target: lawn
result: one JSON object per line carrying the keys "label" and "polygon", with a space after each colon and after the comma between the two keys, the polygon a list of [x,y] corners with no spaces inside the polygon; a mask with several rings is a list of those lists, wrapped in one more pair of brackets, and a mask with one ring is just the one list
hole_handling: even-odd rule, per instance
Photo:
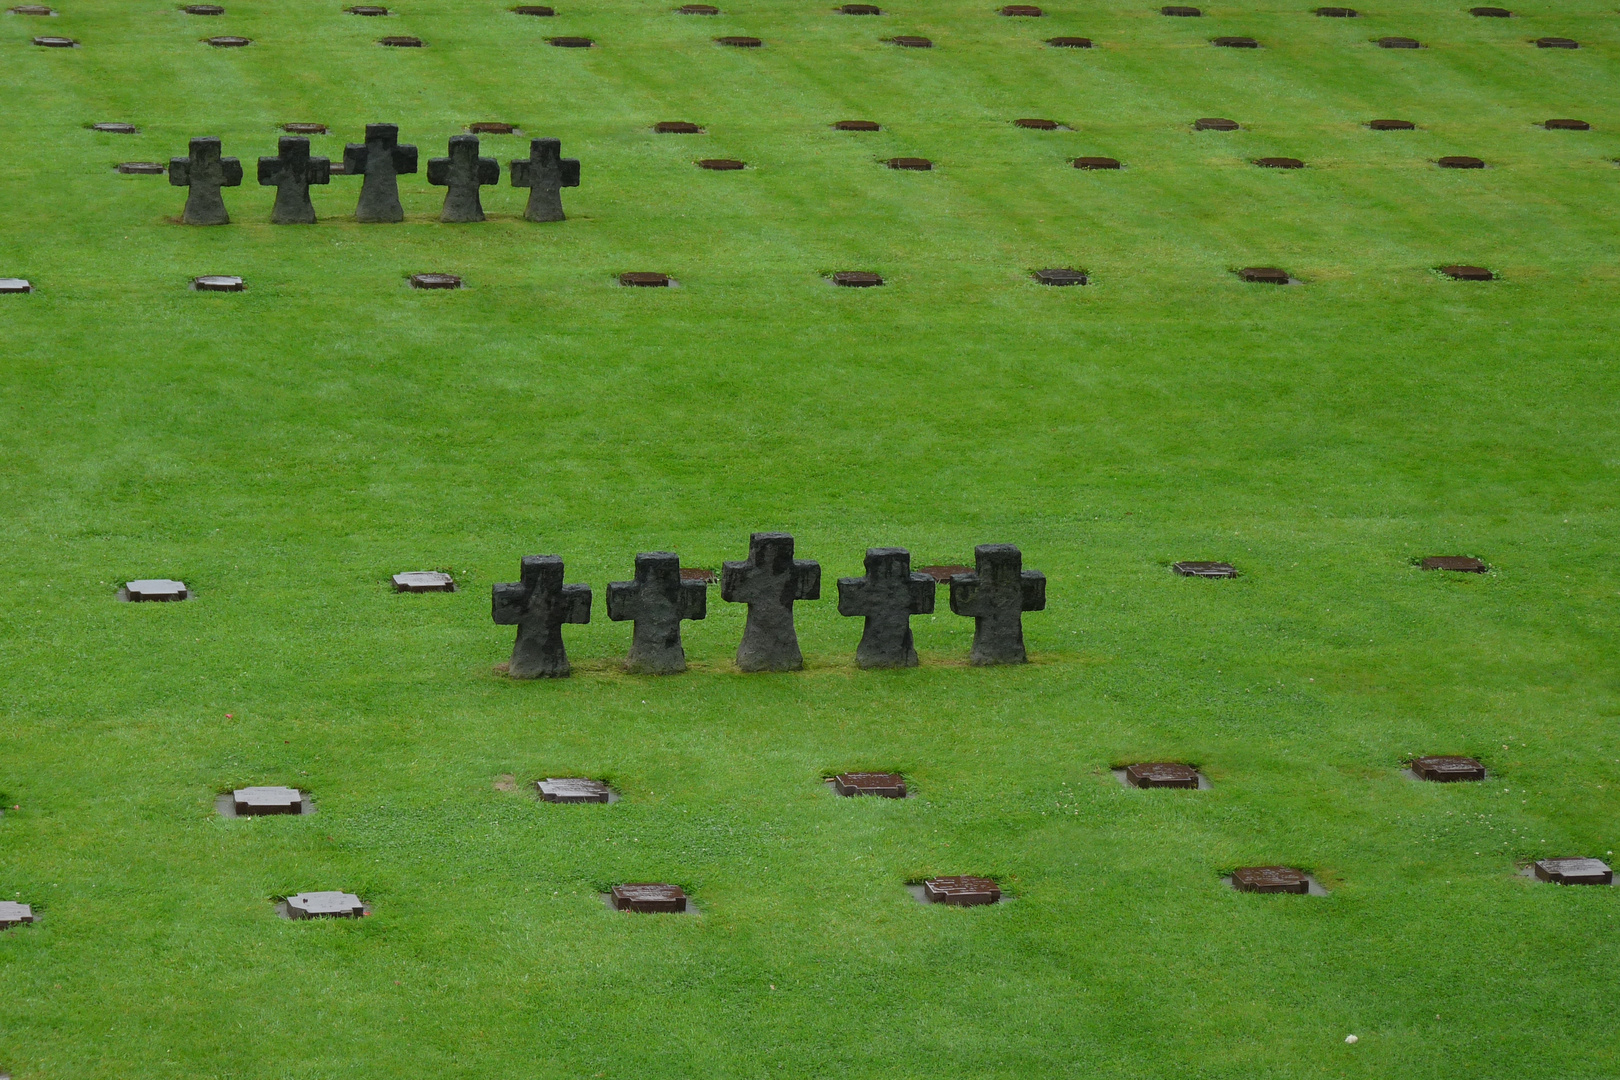
{"label": "lawn", "polygon": [[[1473,19],[1458,5],[1394,0],[1353,20],[1312,17],[1308,0],[1211,7],[1203,19],[1162,18],[1151,3],[1054,1],[1042,19],[1000,18],[991,2],[901,0],[876,18],[776,0],[722,0],[720,17],[674,15],[675,0],[560,0],[556,18],[513,16],[503,4],[406,0],[386,19],[345,15],[336,0],[229,0],[214,19],[154,1],[61,0],[59,17],[0,16],[0,275],[30,278],[33,294],[0,296],[0,531],[12,573],[0,597],[0,898],[32,903],[40,922],[0,933],[0,1068],[15,1079],[437,1077],[1612,1077],[1620,1074],[1620,889],[1542,885],[1519,874],[1530,860],[1620,848],[1620,682],[1617,678],[1620,264],[1620,15],[1593,0],[1526,4],[1513,19]],[[716,569],[761,530],[787,530],[823,569],[822,599],[797,606],[804,672],[745,676],[732,666],[744,613],[710,589],[707,620],[683,624],[691,671],[661,679],[622,673],[630,626],[606,620],[606,588],[651,549]],[[1014,542],[1048,579],[1046,611],[1026,615],[1027,667],[968,667],[972,623],[947,609],[915,618],[918,669],[862,671],[833,586],[873,546],[907,546],[918,564],[965,562],[983,542]],[[289,120],[329,123],[314,149],[337,159],[368,122],[397,122],[424,170],[401,179],[405,224],[356,225],[357,177],[314,189],[318,225],[274,227],[254,169]],[[513,630],[491,623],[489,589],[544,552],[596,591],[592,623],[568,628],[571,680],[506,680]],[[512,121],[526,134],[483,139],[504,172],[481,225],[441,225],[424,164],[473,121]],[[174,225],[186,192],[113,165],[182,155],[197,135],[218,135],[247,171],[223,228]],[[563,223],[530,225],[503,168],[548,135],[583,166]],[[216,793],[252,783],[309,789],[314,816],[225,820]],[[917,904],[905,884],[940,873],[994,876],[1006,900],[970,910]],[[699,915],[612,913],[598,894],[625,880],[680,883]],[[1259,862],[1308,868],[1328,897],[1239,895],[1221,876]],[[373,908],[365,920],[278,920],[273,899],[318,888],[358,892]],[[1210,791],[1131,791],[1109,769],[1140,759],[1198,764]],[[903,771],[914,799],[836,799],[821,778],[850,768]],[[540,804],[530,783],[546,776],[604,777],[623,795],[611,807]],[[1418,754],[1473,754],[1491,770],[1486,784],[1417,784],[1400,768]],[[122,581],[182,578],[196,595],[184,604],[117,604]],[[459,593],[395,595],[390,574],[451,570]],[[1178,578],[1177,559],[1230,560],[1236,580]],[[1417,558],[1477,555],[1487,575],[1423,572]],[[1086,287],[1042,288],[1032,269],[1085,268]],[[1247,285],[1232,269],[1282,266],[1300,285]],[[243,294],[191,292],[196,274],[241,274]],[[461,291],[412,291],[417,271],[461,274]],[[878,270],[883,288],[834,289],[827,273]],[[621,289],[632,270],[669,272],[679,288]],[[1435,266],[1486,265],[1497,281],[1451,282]],[[1070,169],[1078,155],[1118,157],[1118,173]],[[659,120],[695,121],[705,135],[654,135]],[[745,159],[744,172],[701,172],[698,157]],[[1479,155],[1486,170],[1439,170],[1445,154]],[[1200,116],[1235,118],[1240,132],[1192,132]],[[932,158],[928,174],[885,169],[896,155]],[[1219,34],[1252,34],[1259,50],[1211,48]],[[1261,155],[1301,157],[1304,170],[1255,169]],[[549,35],[590,35],[592,50],[548,48]],[[378,48],[382,34],[419,35],[424,49]],[[1419,37],[1424,50],[1379,50],[1382,35]],[[1054,35],[1091,36],[1093,50],[1046,48]],[[35,34],[74,36],[80,49],[34,48]],[[1586,133],[1536,127],[1553,116],[1591,121]],[[1020,130],[1015,117],[1052,117],[1070,130]],[[138,136],[92,133],[95,121],[135,122]],[[929,35],[929,51],[883,44],[893,34]],[[1532,48],[1540,35],[1577,38],[1578,51]],[[1413,119],[1417,131],[1368,131],[1378,117]],[[201,45],[213,33],[254,38],[241,50]],[[713,45],[723,34],[756,34],[760,50]]]}

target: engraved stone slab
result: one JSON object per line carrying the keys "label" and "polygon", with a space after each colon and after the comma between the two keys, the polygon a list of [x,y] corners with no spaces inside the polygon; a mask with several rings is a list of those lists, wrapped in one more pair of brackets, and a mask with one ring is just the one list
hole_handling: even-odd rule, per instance
{"label": "engraved stone slab", "polygon": [[[1034,271],[1032,277],[1041,284],[1054,287],[1084,285],[1088,284],[1088,276],[1084,271],[1067,268],[1047,268]],[[952,567],[953,572],[970,572],[970,568],[963,567],[959,571]],[[926,573],[937,568],[925,568],[922,572]]]}
{"label": "engraved stone slab", "polygon": [[1211,44],[1218,47],[1255,49],[1259,47],[1255,38],[1240,36],[1220,36],[1210,40]]}
{"label": "engraved stone slab", "polygon": [[1476,17],[1489,17],[1504,18],[1511,17],[1512,13],[1509,9],[1484,6],[1486,7],[1475,7],[1470,9],[1470,14]]}
{"label": "engraved stone slab", "polygon": [[35,922],[35,918],[30,905],[8,901],[0,901],[0,930],[16,925]]}
{"label": "engraved stone slab", "polygon": [[191,288],[196,291],[225,292],[240,292],[245,290],[245,282],[241,277],[230,275],[202,275],[192,279]]}
{"label": "engraved stone slab", "polygon": [[671,281],[669,275],[657,272],[626,272],[619,275],[619,285],[627,287],[670,287]]}
{"label": "engraved stone slab", "polygon": [[1306,895],[1310,890],[1309,877],[1302,871],[1294,868],[1279,866],[1261,866],[1257,867],[1241,867],[1234,870],[1231,879],[1232,887],[1240,891],[1263,893],[1284,893]]}
{"label": "engraved stone slab", "polygon": [[260,786],[237,789],[231,794],[235,813],[239,816],[277,815],[282,814],[298,815],[304,812],[304,795],[299,789],[281,786]]}
{"label": "engraved stone slab", "polygon": [[931,160],[913,157],[895,157],[887,160],[886,164],[890,169],[908,171],[931,171],[933,167]]}
{"label": "engraved stone slab", "polygon": [[348,13],[360,16],[374,17],[389,15],[389,9],[383,6],[367,5],[354,5],[345,9]]}
{"label": "engraved stone slab", "polygon": [[1094,157],[1077,157],[1073,162],[1073,168],[1084,170],[1118,170],[1122,167],[1120,161],[1114,158],[1092,156]]}
{"label": "engraved stone slab", "polygon": [[244,175],[238,158],[221,156],[221,141],[217,136],[190,139],[188,157],[171,159],[169,166],[169,181],[171,185],[188,187],[188,195],[182,216],[183,223],[190,225],[227,225],[230,220],[223,201],[221,188],[239,186]]}
{"label": "engraved stone slab", "polygon": [[1601,860],[1594,858],[1554,858],[1537,861],[1533,866],[1534,875],[1538,880],[1567,885],[1587,884],[1596,885],[1613,885],[1613,874],[1611,868]]}
{"label": "engraved stone slab", "polygon": [[495,158],[479,156],[480,141],[478,135],[464,134],[449,138],[447,157],[429,159],[426,177],[429,185],[447,187],[440,220],[446,223],[474,223],[486,220],[480,197],[481,186],[499,184],[500,166]]}
{"label": "engraved stone slab", "polygon": [[564,624],[586,624],[590,622],[591,589],[587,584],[563,584],[564,564],[560,556],[523,556],[519,582],[497,583],[492,588],[492,619],[498,625],[516,625],[518,630],[507,673],[511,678],[567,677],[571,672],[561,631]]}
{"label": "engraved stone slab", "polygon": [[1544,37],[1535,39],[1534,43],[1537,48],[1578,49],[1579,44],[1576,40],[1562,37]]}
{"label": "engraved stone slab", "polygon": [[1410,121],[1391,119],[1379,119],[1371,121],[1367,125],[1369,129],[1377,131],[1400,130],[1415,130],[1415,124]]}
{"label": "engraved stone slab", "polygon": [[1548,130],[1561,130],[1584,131],[1590,130],[1591,126],[1589,122],[1576,119],[1550,119],[1544,122],[1543,127]]}
{"label": "engraved stone slab", "polygon": [[28,4],[16,6],[9,9],[11,13],[19,15],[40,16],[53,16],[57,13],[48,6]]}
{"label": "engraved stone slab", "polygon": [[968,875],[934,877],[923,882],[925,899],[931,903],[942,903],[957,906],[972,906],[993,904],[1001,900],[1001,892],[996,882],[990,879]]}
{"label": "engraved stone slab", "polygon": [[659,883],[634,883],[614,886],[611,891],[611,899],[615,909],[643,913],[678,913],[687,911],[688,898],[678,886]]}
{"label": "engraved stone slab", "polygon": [[633,620],[633,636],[625,667],[628,672],[648,674],[669,674],[685,671],[687,667],[681,636],[681,621],[705,619],[707,586],[703,581],[685,580],[680,573],[678,554],[669,552],[650,552],[636,555],[634,581],[609,582],[607,594],[608,618],[613,621]]}
{"label": "engraved stone slab", "polygon": [[127,582],[120,591],[119,598],[131,602],[162,602],[189,600],[191,594],[183,582],[166,579],[142,579]]}
{"label": "engraved stone slab", "polygon": [[223,15],[225,10],[222,6],[214,4],[191,4],[181,7],[182,11],[190,15],[213,16]]}
{"label": "engraved stone slab", "polygon": [[1013,121],[1014,125],[1021,128],[1046,131],[1057,130],[1060,126],[1056,120],[1040,118],[1018,118]]}
{"label": "engraved stone slab", "polygon": [[1468,265],[1451,265],[1439,267],[1439,271],[1446,276],[1455,280],[1474,281],[1487,281],[1494,280],[1495,274],[1487,268]]}
{"label": "engraved stone slab", "polygon": [[1236,271],[1241,280],[1246,282],[1287,285],[1291,279],[1287,271],[1282,268],[1255,266],[1241,268]]}
{"label": "engraved stone slab", "polygon": [[878,273],[866,271],[840,271],[832,274],[831,279],[835,286],[857,288],[876,287],[884,284],[884,279]]}
{"label": "engraved stone slab", "polygon": [[123,162],[114,167],[119,174],[133,175],[161,175],[165,170],[161,163],[153,162]]}
{"label": "engraved stone slab", "polygon": [[1018,664],[1028,662],[1022,631],[1022,612],[1044,610],[1046,602],[1046,579],[1041,572],[1023,570],[1021,550],[1010,544],[988,544],[975,547],[976,567],[975,572],[953,576],[950,582],[950,607],[954,614],[975,618],[975,631],[969,660],[971,665]]}
{"label": "engraved stone slab", "polygon": [[746,163],[735,159],[700,159],[696,163],[700,168],[711,171],[739,171],[746,168]]}
{"label": "engraved stone slab", "polygon": [[853,3],[843,5],[838,9],[840,13],[848,15],[880,15],[881,11],[876,5]]}
{"label": "engraved stone slab", "polygon": [[425,43],[419,38],[412,36],[400,36],[386,36],[378,39],[377,44],[384,47],[405,48],[423,48]]}
{"label": "engraved stone slab", "polygon": [[1422,558],[1420,565],[1422,569],[1475,573],[1486,573],[1490,567],[1478,558],[1460,556],[1434,556]]}
{"label": "engraved stone slab", "polygon": [[840,615],[864,618],[864,630],[856,652],[857,665],[863,668],[911,667],[919,664],[910,623],[911,615],[932,613],[935,605],[936,581],[928,575],[911,571],[909,550],[896,547],[868,548],[865,558],[866,576],[838,578],[838,610]]}
{"label": "engraved stone slab", "polygon": [[905,48],[933,48],[933,43],[930,38],[914,35],[900,35],[889,39],[890,43]]}
{"label": "engraved stone slab", "polygon": [[1481,159],[1475,157],[1458,155],[1440,157],[1437,161],[1437,165],[1442,168],[1455,169],[1485,169],[1485,162]]}
{"label": "engraved stone slab", "polygon": [[512,13],[529,16],[546,17],[554,16],[555,12],[552,7],[540,5],[522,5],[511,8]]}
{"label": "engraved stone slab", "polygon": [[927,574],[940,583],[947,583],[955,574],[973,573],[973,567],[962,565],[933,565],[919,568],[918,572]]}
{"label": "engraved stone slab", "polygon": [[410,276],[409,281],[410,286],[415,289],[427,289],[450,290],[462,288],[462,278],[457,275],[445,273],[418,273]]}
{"label": "engraved stone slab", "polygon": [[33,292],[31,282],[26,279],[16,278],[0,278],[0,294],[21,294]]}
{"label": "engraved stone slab", "polygon": [[417,147],[398,143],[398,124],[367,124],[365,131],[365,142],[346,144],[343,161],[345,175],[364,175],[364,179],[356,210],[356,221],[363,223],[394,223],[404,221],[404,213],[398,192],[398,175],[416,173],[418,168]]}
{"label": "engraved stone slab", "polygon": [[900,774],[861,772],[837,774],[831,782],[837,794],[844,797],[871,796],[890,798],[904,798],[907,793],[906,783]]}
{"label": "engraved stone slab", "polygon": [[1421,47],[1420,42],[1411,38],[1395,36],[1390,36],[1377,39],[1376,43],[1380,48],[1389,49],[1417,49]]}
{"label": "engraved stone slab", "polygon": [[455,592],[456,588],[453,577],[449,574],[437,571],[417,571],[394,574],[392,580],[396,592],[420,593],[431,592]]}
{"label": "engraved stone slab", "polygon": [[562,48],[592,48],[594,43],[592,38],[578,36],[559,36],[546,39],[551,46]]}
{"label": "engraved stone slab", "polygon": [[75,48],[80,45],[75,39],[58,36],[39,36],[33,38],[33,44],[40,47],[55,48]]}
{"label": "engraved stone slab", "polygon": [[877,122],[864,120],[841,120],[832,125],[835,130],[844,131],[880,131],[880,126]]}
{"label": "engraved stone slab", "polygon": [[1004,6],[1000,10],[1000,15],[1011,17],[1040,17],[1045,14],[1039,6],[1016,4]]}
{"label": "engraved stone slab", "polygon": [[316,134],[328,134],[328,128],[326,124],[309,122],[290,122],[282,125],[282,129],[291,134],[311,135]]}
{"label": "engraved stone slab", "polygon": [[686,4],[676,9],[676,13],[691,15],[719,15],[718,7],[706,4]]}
{"label": "engraved stone slab", "polygon": [[698,134],[703,132],[702,128],[694,123],[682,121],[663,121],[655,123],[652,130],[656,133],[673,134]]}
{"label": "engraved stone slab", "polygon": [[525,209],[525,220],[533,222],[561,221],[566,219],[561,200],[561,188],[580,186],[581,167],[578,159],[561,158],[560,140],[555,138],[531,139],[529,157],[525,160],[515,160],[510,163],[510,180],[512,187],[529,187],[529,195]]}
{"label": "engraved stone slab", "polygon": [[1208,117],[1195,120],[1193,124],[1194,130],[1234,131],[1239,129],[1240,125],[1236,122],[1225,118]]}
{"label": "engraved stone slab", "polygon": [[514,134],[518,130],[515,124],[503,122],[494,122],[485,121],[469,123],[466,130],[473,134]]}
{"label": "engraved stone slab", "polygon": [[288,919],[299,919],[335,917],[359,917],[366,913],[364,905],[356,895],[338,891],[318,891],[298,894],[288,897],[285,903]]}
{"label": "engraved stone slab", "polygon": [[1239,575],[1231,563],[1212,561],[1183,561],[1172,564],[1172,570],[1179,575],[1184,576],[1210,578],[1234,578]]}
{"label": "engraved stone slab", "polygon": [[761,48],[763,43],[760,38],[745,36],[722,36],[714,39],[716,43],[723,46],[743,48]]}
{"label": "engraved stone slab", "polygon": [[1486,768],[1475,758],[1457,756],[1428,756],[1415,759],[1410,764],[1412,772],[1421,779],[1436,782],[1482,781],[1486,779]]}
{"label": "engraved stone slab", "polygon": [[1174,5],[1161,7],[1161,14],[1165,16],[1178,17],[1199,17],[1203,14],[1200,9],[1196,7]]}
{"label": "engraved stone slab", "polygon": [[253,43],[249,38],[231,35],[208,37],[205,42],[215,48],[236,48],[245,47]]}
{"label": "engraved stone slab", "polygon": [[1158,762],[1154,763],[1139,763],[1126,766],[1123,771],[1128,785],[1140,788],[1160,788],[1197,789],[1200,785],[1200,775],[1196,769],[1183,764]]}
{"label": "engraved stone slab", "polygon": [[1356,9],[1345,7],[1319,7],[1313,10],[1315,15],[1322,17],[1345,18],[1354,18],[1359,16]]}
{"label": "engraved stone slab", "polygon": [[119,134],[138,134],[138,128],[133,124],[118,122],[104,122],[91,125],[91,129],[99,132]]}
{"label": "engraved stone slab", "polygon": [[594,803],[606,804],[612,801],[612,790],[607,784],[589,778],[549,778],[535,782],[539,797],[546,802],[569,804]]}
{"label": "engraved stone slab", "polygon": [[744,634],[736,655],[737,667],[746,672],[799,670],[804,666],[794,624],[794,603],[820,598],[821,567],[817,561],[794,559],[794,538],[788,533],[761,532],[751,534],[748,559],[722,563],[721,592],[723,601],[747,604]]}
{"label": "engraved stone slab", "polygon": [[1253,160],[1255,165],[1263,168],[1286,169],[1300,169],[1304,167],[1304,162],[1299,159],[1287,157],[1262,157]]}
{"label": "engraved stone slab", "polygon": [[1091,39],[1085,37],[1063,36],[1047,39],[1046,43],[1052,47],[1065,48],[1079,48],[1088,49],[1094,47]]}

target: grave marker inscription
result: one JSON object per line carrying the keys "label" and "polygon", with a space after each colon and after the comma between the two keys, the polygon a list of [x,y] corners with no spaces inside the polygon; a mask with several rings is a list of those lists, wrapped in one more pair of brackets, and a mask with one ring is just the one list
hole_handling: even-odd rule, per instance
{"label": "grave marker inscription", "polygon": [[[1172,564],[1172,570],[1177,574],[1183,576],[1207,578],[1234,578],[1238,576],[1237,572],[1231,564],[1217,561],[1183,561]],[[1268,270],[1272,268],[1252,268],[1260,270]]]}
{"label": "grave marker inscription", "polygon": [[123,134],[133,135],[138,133],[138,128],[132,124],[120,122],[102,122],[91,125],[92,130],[104,133]]}
{"label": "grave marker inscription", "polygon": [[1144,788],[1198,789],[1199,785],[1199,775],[1196,769],[1180,763],[1155,762],[1134,764],[1124,767],[1125,777],[1130,786]]}
{"label": "grave marker inscription", "polygon": [[0,901],[0,930],[8,929],[13,926],[33,923],[35,919],[31,905],[9,901]]}
{"label": "grave marker inscription", "polygon": [[586,778],[549,778],[536,782],[537,793],[543,801],[563,804],[608,803],[612,800],[612,792],[608,785],[600,781]]}
{"label": "grave marker inscription", "polygon": [[0,294],[23,294],[32,292],[31,282],[26,279],[16,278],[0,278]]}
{"label": "grave marker inscription", "polygon": [[1196,119],[1193,124],[1194,130],[1233,131],[1238,130],[1240,125],[1236,122],[1226,118],[1212,117]]}
{"label": "grave marker inscription", "polygon": [[188,600],[191,595],[184,582],[167,579],[140,579],[127,582],[119,591],[119,598],[128,602],[170,602]]}
{"label": "grave marker inscription", "polygon": [[[1083,285],[1088,284],[1088,276],[1084,271],[1067,268],[1047,268],[1034,271],[1032,277],[1042,285],[1057,287]],[[940,569],[948,569],[953,572],[971,572],[968,567],[953,568],[924,568],[923,573]]]}
{"label": "grave marker inscription", "polygon": [[319,891],[296,894],[285,901],[287,917],[291,919],[336,918],[340,917],[355,918],[365,915],[364,905],[358,896],[340,891]]}
{"label": "grave marker inscription", "polygon": [[611,893],[612,904],[616,909],[640,913],[681,913],[687,910],[688,898],[678,886],[660,883],[632,883],[613,886]]}
{"label": "grave marker inscription", "polygon": [[1459,756],[1428,756],[1415,759],[1410,763],[1413,773],[1421,779],[1436,782],[1484,781],[1486,777],[1485,767],[1477,759]]}
{"label": "grave marker inscription", "polygon": [[861,271],[839,271],[832,275],[833,284],[840,287],[863,288],[880,286],[884,284],[883,278],[875,272]]}
{"label": "grave marker inscription", "polygon": [[955,875],[927,879],[924,883],[924,894],[928,902],[962,906],[975,906],[997,903],[1001,898],[1001,892],[996,882],[991,879],[968,875]]}
{"label": "grave marker inscription", "polygon": [[454,290],[462,288],[462,277],[453,274],[428,272],[413,274],[409,279],[410,288],[428,290]]}
{"label": "grave marker inscription", "polygon": [[166,168],[159,162],[124,162],[115,166],[116,171],[122,174],[133,175],[162,175]]}
{"label": "grave marker inscription", "polygon": [[833,786],[836,793],[843,797],[871,796],[890,798],[905,798],[907,793],[906,783],[900,774],[866,772],[838,773],[833,779]]}
{"label": "grave marker inscription", "polygon": [[1378,119],[1369,122],[1367,126],[1372,130],[1378,131],[1401,130],[1415,130],[1415,124],[1411,121],[1392,119]]}
{"label": "grave marker inscription", "polygon": [[1120,170],[1122,166],[1120,160],[1108,157],[1090,156],[1075,158],[1072,164],[1074,168],[1089,171],[1105,171]]}
{"label": "grave marker inscription", "polygon": [[1586,131],[1591,129],[1591,123],[1576,119],[1562,118],[1558,119],[1550,119],[1544,122],[1543,127],[1548,130],[1559,130]]}
{"label": "grave marker inscription", "polygon": [[1554,858],[1537,861],[1533,866],[1534,875],[1538,880],[1566,885],[1610,885],[1614,882],[1611,868],[1599,858]]}
{"label": "grave marker inscription", "polygon": [[1093,47],[1093,40],[1085,37],[1067,36],[1062,36],[1047,39],[1047,44],[1053,47],[1066,48],[1079,48],[1088,49]]}
{"label": "grave marker inscription", "polygon": [[1458,264],[1439,267],[1439,271],[1444,275],[1455,280],[1470,281],[1487,281],[1494,280],[1495,276],[1491,270],[1484,267]]}
{"label": "grave marker inscription", "polygon": [[1290,867],[1276,866],[1238,867],[1232,874],[1232,886],[1239,891],[1262,893],[1281,893],[1305,895],[1309,893],[1309,878],[1303,871]]}
{"label": "grave marker inscription", "polygon": [[880,126],[877,122],[864,120],[841,120],[833,124],[833,129],[841,131],[854,131],[867,132],[880,130]]}
{"label": "grave marker inscription", "polygon": [[396,593],[457,592],[453,576],[447,573],[436,571],[416,571],[393,574],[392,581]]}
{"label": "grave marker inscription", "polygon": [[231,797],[235,812],[239,816],[284,815],[298,815],[304,813],[304,795],[299,789],[282,786],[257,786],[234,790]]}
{"label": "grave marker inscription", "polygon": [[711,171],[739,171],[746,168],[746,162],[734,159],[700,159],[696,163],[700,168]]}

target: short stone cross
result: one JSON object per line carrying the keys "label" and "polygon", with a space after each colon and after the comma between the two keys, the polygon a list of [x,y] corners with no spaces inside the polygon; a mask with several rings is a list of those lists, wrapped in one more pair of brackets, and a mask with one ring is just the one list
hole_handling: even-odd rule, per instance
{"label": "short stone cross", "polygon": [[275,186],[277,191],[271,218],[272,224],[314,224],[316,216],[309,194],[310,184],[324,185],[330,183],[330,160],[325,157],[311,157],[308,137],[284,136],[279,139],[277,157],[260,157],[258,167],[258,183],[262,186]]}
{"label": "short stone cross", "polygon": [[499,184],[500,168],[497,159],[478,156],[480,140],[476,135],[456,135],[449,139],[448,157],[429,159],[427,177],[430,185],[448,187],[440,220],[447,223],[483,222],[486,218],[481,205],[480,186]]}
{"label": "short stone cross", "polygon": [[781,671],[802,669],[803,660],[796,636],[793,605],[796,601],[820,599],[820,566],[816,561],[794,559],[794,537],[785,533],[752,533],[750,540],[750,554],[748,560],[723,562],[721,580],[722,600],[748,604],[744,633],[735,660],[742,671]]}
{"label": "short stone cross", "polygon": [[1010,544],[988,544],[975,547],[976,573],[954,575],[950,583],[950,607],[954,613],[975,618],[976,624],[970,660],[973,666],[1027,662],[1021,622],[1022,612],[1044,610],[1046,578],[1040,572],[1022,570],[1020,549]]}
{"label": "short stone cross", "polygon": [[571,672],[561,631],[563,623],[585,624],[590,621],[591,591],[587,584],[563,584],[564,566],[561,556],[523,556],[519,582],[494,584],[492,592],[492,618],[497,625],[517,625],[518,631],[508,670],[511,678],[566,677]]}
{"label": "short stone cross", "polygon": [[510,176],[512,186],[529,188],[530,192],[524,216],[529,222],[565,221],[559,189],[580,186],[580,162],[576,159],[561,159],[560,154],[560,140],[553,138],[532,139],[529,159],[511,161]]}
{"label": "short stone cross", "polygon": [[170,158],[169,181],[172,186],[187,186],[189,190],[182,217],[183,223],[191,225],[227,225],[230,220],[222,199],[221,187],[240,186],[244,172],[238,159],[221,157],[221,140],[217,137],[201,137],[190,139],[188,158]]}
{"label": "short stone cross", "polygon": [[934,612],[936,583],[930,575],[910,571],[910,553],[904,548],[868,548],[865,558],[866,576],[861,578],[839,578],[838,583],[838,611],[843,616],[865,616],[865,626],[856,656],[858,666],[865,668],[902,667],[917,666],[918,660],[910,624],[912,614],[928,614]]}
{"label": "short stone cross", "polygon": [[363,223],[400,222],[405,218],[398,192],[397,175],[417,173],[417,150],[414,145],[398,145],[398,126],[393,124],[369,124],[366,128],[366,141],[362,144],[346,144],[343,162],[345,175],[364,174],[364,179],[356,210],[356,220]]}
{"label": "short stone cross", "polygon": [[687,666],[681,639],[680,621],[705,619],[707,584],[697,580],[682,580],[678,554],[665,552],[638,553],[635,560],[635,580],[608,583],[607,602],[608,616],[611,621],[633,620],[633,638],[625,669],[635,673],[662,674],[683,672]]}

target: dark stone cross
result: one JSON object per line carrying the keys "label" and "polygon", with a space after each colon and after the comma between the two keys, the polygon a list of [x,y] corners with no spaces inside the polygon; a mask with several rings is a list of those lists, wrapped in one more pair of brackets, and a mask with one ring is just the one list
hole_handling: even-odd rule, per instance
{"label": "dark stone cross", "polygon": [[608,618],[613,621],[633,620],[633,636],[625,670],[638,673],[655,674],[679,673],[687,667],[681,640],[680,620],[703,620],[706,615],[706,583],[696,580],[682,580],[678,554],[665,552],[638,553],[635,562],[635,581],[609,582],[607,596]]}
{"label": "dark stone cross", "polygon": [[1021,622],[1022,612],[1044,610],[1046,578],[1039,571],[1022,571],[1021,552],[1014,544],[988,544],[975,547],[976,573],[954,575],[950,584],[950,607],[955,614],[975,617],[976,625],[970,660],[973,666],[1027,662]]}
{"label": "dark stone cross", "polygon": [[936,582],[930,575],[911,572],[909,550],[892,548],[868,548],[865,558],[866,575],[861,578],[839,578],[838,583],[838,612],[843,616],[865,616],[865,626],[856,656],[858,666],[865,668],[908,667],[919,664],[910,623],[912,614],[929,614],[934,611]]}
{"label": "dark stone cross", "polygon": [[485,215],[481,205],[480,186],[499,184],[500,168],[497,159],[479,156],[479,138],[475,135],[456,135],[449,139],[448,157],[429,159],[427,177],[430,185],[448,187],[440,220],[447,223],[468,223],[485,221]]}
{"label": "dark stone cross", "polygon": [[523,556],[519,582],[494,584],[492,592],[492,618],[497,625],[515,625],[519,627],[507,673],[513,678],[566,677],[571,672],[561,631],[563,623],[585,624],[590,621],[591,591],[587,584],[564,585],[564,565],[561,556]]}
{"label": "dark stone cross", "polygon": [[576,159],[562,159],[560,155],[560,140],[553,138],[532,139],[529,159],[511,161],[510,182],[515,187],[528,187],[530,191],[524,217],[531,222],[565,221],[559,189],[580,186],[580,162]]}
{"label": "dark stone cross", "polygon": [[241,185],[243,173],[239,159],[221,157],[221,140],[217,136],[190,139],[188,158],[170,158],[169,181],[172,186],[187,186],[189,191],[182,217],[183,223],[191,225],[227,225],[230,219],[224,205],[220,188]]}
{"label": "dark stone cross", "polygon": [[820,598],[820,566],[816,561],[794,559],[794,537],[785,533],[751,533],[749,558],[744,561],[725,561],[722,566],[721,587],[722,600],[748,604],[744,633],[735,660],[742,671],[781,671],[802,669],[803,661],[794,626],[794,602],[801,600],[815,600]]}
{"label": "dark stone cross", "polygon": [[417,150],[414,145],[398,145],[398,126],[393,124],[367,124],[365,144],[346,144],[343,162],[345,175],[364,174],[364,179],[356,210],[356,220],[363,223],[399,222],[404,220],[404,212],[398,195],[397,175],[417,173]]}
{"label": "dark stone cross", "polygon": [[258,181],[261,186],[275,186],[277,192],[271,219],[272,224],[314,224],[316,216],[309,194],[310,184],[328,184],[330,180],[330,160],[325,157],[311,157],[309,138],[296,136],[282,136],[278,142],[278,157],[260,157],[258,168]]}

